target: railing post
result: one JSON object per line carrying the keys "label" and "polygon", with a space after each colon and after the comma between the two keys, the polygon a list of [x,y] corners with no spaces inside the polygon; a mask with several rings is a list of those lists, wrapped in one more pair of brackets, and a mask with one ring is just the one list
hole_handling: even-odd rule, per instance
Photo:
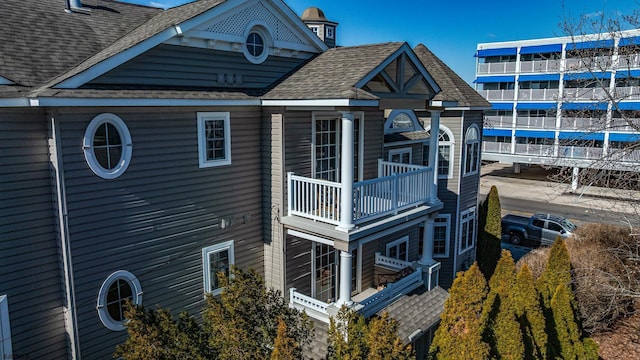
{"label": "railing post", "polygon": [[391,199],[394,214],[397,214],[399,205],[398,202],[399,187],[398,174],[393,172],[392,176],[393,180],[392,181],[392,188],[393,186],[392,193],[392,201]]}
{"label": "railing post", "polygon": [[384,169],[383,160],[382,158],[378,158],[378,176],[379,178],[384,176]]}
{"label": "railing post", "polygon": [[292,178],[293,172],[288,172],[287,174],[287,178],[288,198],[288,206],[287,213],[290,217],[292,212],[293,204],[293,191],[294,191],[292,182]]}

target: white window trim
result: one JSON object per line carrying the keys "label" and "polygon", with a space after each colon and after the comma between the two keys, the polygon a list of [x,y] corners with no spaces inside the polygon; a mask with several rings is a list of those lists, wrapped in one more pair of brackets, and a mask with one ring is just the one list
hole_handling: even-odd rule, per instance
{"label": "white window trim", "polygon": [[[86,162],[94,174],[105,179],[114,179],[122,175],[126,170],[131,160],[132,154],[132,141],[130,133],[124,121],[116,115],[111,113],[103,113],[93,118],[85,130],[83,141],[83,150]],[[98,162],[93,149],[93,144],[96,131],[101,124],[108,123],[114,126],[118,131],[121,138],[122,146],[122,152],[119,164],[112,169],[106,169]]]}
{"label": "white window trim", "polygon": [[[464,177],[473,175],[478,174],[480,165],[479,162],[480,162],[481,152],[482,151],[480,133],[478,126],[475,124],[471,124],[465,132],[465,136],[463,140],[463,147],[464,157],[462,165],[463,173]],[[467,137],[471,129],[475,129],[477,135],[477,139],[471,142],[477,144],[477,151],[475,161],[475,170],[467,172],[466,163],[467,165],[467,158],[469,155],[467,147],[468,142]]]}
{"label": "white window trim", "polygon": [[234,253],[234,241],[230,240],[225,242],[207,247],[202,249],[203,273],[203,277],[204,293],[210,293],[213,295],[219,295],[223,289],[219,288],[210,292],[207,290],[211,288],[210,265],[210,261],[209,256],[211,254],[227,250],[229,253],[229,267],[235,264]]}
{"label": "white window trim", "polygon": [[[270,55],[271,49],[273,46],[273,41],[271,35],[272,32],[266,24],[260,21],[254,21],[247,26],[247,30],[245,31],[243,41],[245,42],[242,47],[242,51],[246,59],[250,62],[254,64],[260,64],[264,62],[268,57]],[[249,51],[247,47],[246,40],[251,33],[256,33],[262,38],[263,42],[264,50],[260,56],[253,56]]]}
{"label": "white window trim", "polygon": [[13,357],[10,326],[8,306],[8,299],[7,295],[1,295],[0,298],[0,359],[12,359]]}
{"label": "white window trim", "polygon": [[[461,254],[474,248],[476,243],[477,237],[477,218],[476,207],[474,206],[460,213],[459,239],[458,254]],[[470,246],[463,248],[462,244],[464,223],[472,221],[470,220],[473,220],[472,241]],[[473,213],[473,216],[466,216],[472,213]]]}
{"label": "white window trim", "polygon": [[408,147],[410,148],[403,148],[393,149],[389,150],[388,157],[388,161],[391,162],[394,155],[399,155],[407,153],[409,154],[409,164],[413,163],[412,162],[412,148]]}
{"label": "white window trim", "polygon": [[[312,171],[311,171],[313,178],[316,178],[316,159],[317,161],[316,152],[316,121],[329,120],[333,120],[337,122],[336,129],[336,157],[337,155],[336,164],[336,178],[341,180],[341,160],[342,150],[341,148],[342,136],[341,132],[342,128],[341,116],[337,113],[314,113],[312,115],[312,132],[311,151]],[[363,130],[359,132],[363,135]]]}
{"label": "white window trim", "polygon": [[409,261],[409,237],[408,235],[403,237],[386,244],[385,251],[385,256],[387,257],[391,257],[389,254],[391,247],[395,247],[404,242],[406,243],[405,260],[405,261]]}
{"label": "white window trim", "polygon": [[[198,143],[199,159],[199,167],[202,168],[230,165],[231,163],[231,142],[230,119],[230,112],[198,112],[197,117]],[[224,120],[225,146],[225,153],[226,157],[222,159],[208,160],[206,159],[207,153],[207,146],[205,122],[211,120]]]}
{"label": "white window trim", "polygon": [[113,331],[120,331],[126,329],[126,320],[122,321],[115,321],[109,314],[106,305],[106,299],[108,291],[113,282],[120,279],[124,279],[132,287],[132,303],[136,305],[142,304],[142,297],[143,293],[140,282],[138,280],[133,274],[125,270],[118,270],[107,277],[102,284],[98,294],[97,303],[97,309],[99,317],[104,326]]}
{"label": "white window trim", "polygon": [[446,221],[441,223],[434,222],[434,227],[446,227],[445,242],[445,250],[444,254],[438,254],[433,250],[432,253],[434,258],[449,258],[450,235],[451,214],[439,214],[435,219],[446,219]]}
{"label": "white window trim", "polygon": [[[450,147],[449,155],[449,159],[448,174],[444,175],[438,174],[438,179],[453,179],[454,159],[455,143],[455,139],[451,130],[445,126],[439,126],[439,131],[443,131],[448,135],[450,140],[445,142],[440,141],[440,134],[438,134],[438,158],[439,160],[439,147],[442,145],[446,145]],[[439,161],[438,159],[436,166],[434,171],[438,171]],[[428,140],[424,145],[429,146]]]}
{"label": "white window trim", "polygon": [[[408,132],[417,131],[422,129],[422,127],[418,121],[414,111],[405,109],[397,109],[399,110],[394,110],[390,112],[384,125],[384,134],[390,134],[402,132]],[[400,114],[404,114],[408,115],[411,120],[413,124],[413,128],[396,128],[398,129],[392,127],[394,119]]]}

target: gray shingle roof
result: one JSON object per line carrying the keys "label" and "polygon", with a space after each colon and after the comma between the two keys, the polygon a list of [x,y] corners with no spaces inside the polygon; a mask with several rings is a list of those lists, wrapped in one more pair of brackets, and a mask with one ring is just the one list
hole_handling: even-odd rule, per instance
{"label": "gray shingle roof", "polygon": [[65,13],[65,0],[1,0],[0,5],[0,13],[2,17],[0,24],[0,75],[20,85],[29,86],[37,86],[71,68],[103,49],[149,19],[163,10],[110,1],[98,0],[83,0],[83,4],[89,13]]}
{"label": "gray shingle roof", "polygon": [[91,99],[105,98],[114,99],[184,99],[207,100],[257,100],[258,97],[244,92],[223,90],[219,91],[212,91],[210,88],[205,91],[194,89],[177,90],[157,89],[55,89],[47,89],[40,92],[39,96],[45,97],[68,98]]}
{"label": "gray shingle roof", "polygon": [[436,56],[423,44],[419,44],[414,50],[417,55],[425,66],[429,73],[440,87],[442,91],[434,97],[434,100],[447,101],[457,101],[459,106],[468,107],[491,107],[490,103],[487,101],[463,80],[441,60]]}
{"label": "gray shingle roof", "polygon": [[381,315],[386,311],[390,317],[398,321],[398,336],[406,343],[410,342],[409,336],[418,331],[423,332],[427,330],[434,325],[440,320],[440,316],[444,309],[444,303],[448,296],[448,292],[439,287],[437,287],[428,292],[424,286],[409,294],[402,297],[385,308],[379,311],[377,315]]}
{"label": "gray shingle roof", "polygon": [[372,71],[377,66],[401,47],[404,43],[397,42],[368,45],[333,48],[311,60],[285,80],[276,86],[263,97],[270,100],[290,99],[297,100],[302,99],[379,99],[365,90],[355,88],[356,83]]}

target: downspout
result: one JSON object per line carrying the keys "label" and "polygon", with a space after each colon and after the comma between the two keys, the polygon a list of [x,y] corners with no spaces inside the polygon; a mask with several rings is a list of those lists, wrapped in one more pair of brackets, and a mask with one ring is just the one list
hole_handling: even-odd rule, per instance
{"label": "downspout", "polygon": [[55,185],[54,189],[58,222],[59,245],[62,264],[62,272],[64,284],[64,294],[66,302],[64,305],[64,313],[65,327],[69,343],[71,359],[80,359],[80,351],[78,333],[76,301],[70,242],[68,231],[68,219],[63,168],[62,153],[62,146],[60,140],[60,134],[55,117],[51,117],[51,138],[49,139],[50,159]]}

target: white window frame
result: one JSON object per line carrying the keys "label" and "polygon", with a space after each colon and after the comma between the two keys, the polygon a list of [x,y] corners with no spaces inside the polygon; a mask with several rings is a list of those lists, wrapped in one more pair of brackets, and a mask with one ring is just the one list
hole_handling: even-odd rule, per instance
{"label": "white window frame", "polygon": [[[464,144],[463,149],[464,153],[463,170],[463,176],[468,176],[476,174],[479,172],[479,166],[481,149],[480,136],[480,132],[477,125],[473,124],[469,126],[465,132]],[[467,162],[469,155],[469,144],[473,150],[475,147],[475,152],[472,159],[471,168],[467,170]],[[475,131],[476,135],[476,139],[469,139],[472,131]]]}
{"label": "white window frame", "polygon": [[393,156],[397,155],[401,155],[400,156],[401,159],[403,154],[408,154],[409,156],[409,160],[408,164],[412,164],[412,148],[408,147],[409,148],[403,148],[393,149],[389,150],[388,157],[388,161],[392,163]]}
{"label": "white window frame", "polygon": [[[446,231],[445,232],[445,253],[436,253],[434,248],[432,251],[432,256],[435,258],[445,258],[449,257],[450,234],[451,214],[440,214],[435,218],[434,225],[434,230],[438,227],[445,227]],[[436,221],[439,219],[446,219],[441,222]],[[435,246],[435,237],[432,245]],[[435,230],[433,235],[435,236]]]}
{"label": "white window frame", "polygon": [[132,294],[132,303],[136,305],[141,305],[143,292],[141,285],[137,278],[131,272],[124,270],[118,270],[107,277],[104,281],[100,288],[98,295],[96,308],[100,319],[104,326],[113,331],[121,331],[126,329],[126,318],[122,321],[117,321],[112,318],[108,312],[107,305],[107,294],[112,284],[118,280],[124,280],[131,286]]}
{"label": "white window frame", "polygon": [[[403,109],[398,109],[390,112],[384,125],[384,134],[390,134],[402,132],[408,132],[417,131],[422,128],[413,110]],[[413,125],[412,127],[402,128],[394,128],[393,123],[396,117],[404,114],[408,116],[411,121],[412,121]]]}
{"label": "white window frame", "polygon": [[320,121],[336,121],[335,142],[336,142],[335,147],[335,166],[336,182],[339,182],[341,178],[341,155],[342,150],[341,148],[342,134],[341,118],[339,114],[335,113],[312,113],[312,142],[311,140],[312,169],[313,179],[320,179],[318,176],[317,161],[318,159],[316,150],[317,142],[316,144],[317,122]]}
{"label": "white window frame", "polygon": [[8,306],[8,299],[7,295],[1,295],[0,298],[0,359],[12,359],[13,357],[11,338],[10,324]]}
{"label": "white window frame", "polygon": [[325,26],[326,32],[326,38],[329,39],[334,39],[335,35],[335,31],[334,33],[335,28],[332,26]]}
{"label": "white window frame", "polygon": [[[102,113],[93,118],[85,130],[83,141],[83,150],[86,162],[93,173],[102,178],[107,179],[114,179],[122,175],[126,170],[130,163],[132,155],[132,141],[130,133],[124,121],[116,115],[111,113]],[[99,162],[96,157],[93,146],[95,135],[98,128],[105,123],[110,124],[115,127],[119,134],[122,146],[122,153],[118,164],[112,169],[105,169]]]}
{"label": "white window frame", "polygon": [[[273,41],[271,36],[271,32],[266,24],[259,21],[253,21],[247,28],[244,34],[244,40],[245,42],[242,47],[242,51],[246,59],[250,62],[254,64],[260,64],[266,61],[268,57],[273,46]],[[246,41],[251,33],[255,33],[261,37],[263,41],[263,52],[259,56],[255,56],[251,54],[247,46]]]}
{"label": "white window frame", "polygon": [[[449,160],[448,173],[446,174],[438,174],[438,179],[449,179],[453,178],[454,160],[455,143],[455,139],[451,130],[445,126],[441,125],[439,129],[438,140],[438,159],[437,163],[435,167],[435,171],[439,171],[440,148],[445,146],[449,147],[449,155],[448,162]],[[449,137],[449,141],[442,141],[443,133]],[[428,167],[428,159],[423,159],[423,165]],[[425,147],[429,147],[429,142],[425,142],[423,145],[423,149]],[[429,130],[426,132],[430,132]]]}
{"label": "white window frame", "polygon": [[[474,248],[476,243],[477,235],[477,220],[476,207],[474,206],[460,213],[459,242],[458,250],[458,254],[461,254]],[[470,221],[473,227],[472,230],[472,237],[470,246],[466,246],[462,243],[463,239],[463,233],[465,229],[465,224],[468,228]]]}
{"label": "white window frame", "polygon": [[[390,253],[390,249],[394,247],[397,247],[397,253],[400,254],[400,250],[399,246],[401,243],[405,243],[406,245],[405,257],[404,261],[409,261],[409,237],[408,235],[400,238],[391,242],[386,244],[385,249],[385,256],[391,258]],[[400,258],[396,258],[396,259],[401,260]]]}
{"label": "white window frame", "polygon": [[[199,167],[202,168],[231,165],[231,142],[230,119],[230,112],[198,112],[197,117],[198,143],[199,159]],[[206,128],[205,123],[208,121],[224,121],[225,158],[207,160],[207,149]]]}
{"label": "white window frame", "polygon": [[211,289],[211,283],[212,279],[210,275],[210,255],[216,253],[224,251],[228,251],[229,255],[229,271],[231,268],[231,266],[235,264],[234,245],[234,241],[230,240],[222,243],[206,247],[202,249],[203,273],[203,277],[204,293],[209,293],[213,295],[218,295],[222,292],[223,288],[218,288],[212,291],[208,291],[208,289]]}

